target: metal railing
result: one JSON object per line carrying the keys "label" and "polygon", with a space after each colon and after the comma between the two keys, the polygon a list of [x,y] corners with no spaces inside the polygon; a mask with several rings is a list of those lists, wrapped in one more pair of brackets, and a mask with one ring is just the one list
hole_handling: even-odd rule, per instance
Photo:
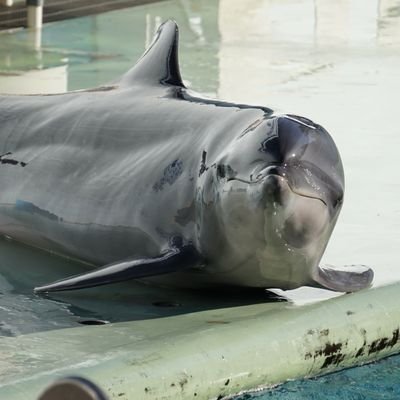
{"label": "metal railing", "polygon": [[[43,23],[43,8],[44,0],[26,0],[25,2],[27,10],[27,27],[36,29],[37,28],[41,28]],[[13,0],[0,0],[0,4],[8,7],[12,7],[16,2]]]}

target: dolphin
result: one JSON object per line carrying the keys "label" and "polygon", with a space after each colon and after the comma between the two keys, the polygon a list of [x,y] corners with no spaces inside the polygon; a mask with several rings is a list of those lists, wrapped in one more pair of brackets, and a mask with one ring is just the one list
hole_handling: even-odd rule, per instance
{"label": "dolphin", "polygon": [[160,27],[152,44],[135,65],[114,84],[91,89],[52,95],[0,95],[0,233],[22,243],[82,262],[86,270],[81,274],[35,288],[37,293],[80,289],[133,279],[140,279],[157,284],[194,288],[206,288],[223,285],[249,287],[292,289],[302,286],[321,287],[336,291],[353,292],[370,286],[374,272],[366,266],[332,267],[319,264],[337,220],[343,202],[344,176],[341,159],[334,141],[324,128],[304,117],[276,113],[268,107],[239,104],[206,98],[186,88],[180,74],[178,60],[178,26],[170,19]]}

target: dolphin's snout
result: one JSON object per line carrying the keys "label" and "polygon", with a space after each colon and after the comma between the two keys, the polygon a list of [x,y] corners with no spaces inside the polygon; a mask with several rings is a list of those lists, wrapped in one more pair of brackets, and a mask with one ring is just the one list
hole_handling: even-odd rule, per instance
{"label": "dolphin's snout", "polygon": [[256,191],[260,193],[261,197],[260,199],[264,207],[268,207],[276,205],[282,205],[285,201],[289,189],[287,180],[285,176],[286,174],[284,170],[281,166],[275,165],[270,165],[262,170],[256,175],[254,180],[255,185],[251,185],[250,189],[253,190],[254,186],[256,186]]}
{"label": "dolphin's snout", "polygon": [[283,241],[293,248],[303,248],[308,246],[315,238],[320,236],[327,225],[329,218],[328,209],[325,202],[312,193],[305,190],[298,192],[296,178],[296,174],[289,168],[285,168],[281,166],[269,166],[258,174],[258,183],[262,185],[263,199],[263,203],[269,216],[277,234]]}
{"label": "dolphin's snout", "polygon": [[278,173],[286,178],[291,190],[301,196],[308,197],[319,200],[327,206],[333,214],[340,208],[342,202],[344,190],[344,175],[341,160],[335,144],[327,131],[320,126],[307,119],[291,115],[278,118],[276,137],[279,138],[279,150],[281,161],[278,165]]}

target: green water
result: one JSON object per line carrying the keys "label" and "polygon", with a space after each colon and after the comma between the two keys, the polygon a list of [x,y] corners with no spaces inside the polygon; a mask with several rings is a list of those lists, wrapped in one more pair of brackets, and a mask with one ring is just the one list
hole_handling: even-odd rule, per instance
{"label": "green water", "polygon": [[[180,63],[185,83],[196,91],[228,100],[259,104],[312,118],[327,128],[332,134],[341,152],[346,174],[346,196],[343,211],[324,258],[325,262],[336,264],[364,263],[373,266],[376,273],[375,286],[400,280],[398,257],[400,221],[399,147],[400,143],[400,130],[397,118],[400,88],[400,0],[331,2],[316,0],[219,0],[175,0],[46,25],[40,35],[22,30],[0,33],[0,92],[30,92],[75,90],[112,82],[132,66],[149,44],[158,25],[167,18],[174,18],[180,26]],[[62,302],[38,301],[31,296],[30,285],[45,275],[49,278],[55,274],[43,263],[40,272],[27,272],[26,279],[21,282],[12,269],[17,257],[6,243],[7,250],[2,252],[2,264],[8,266],[0,276],[0,290],[13,313],[2,330],[10,335],[41,330],[72,326],[82,317],[122,320],[129,318],[129,309],[125,307],[116,315],[113,308],[122,297],[113,297],[101,316],[94,313],[96,305],[80,299],[81,309]],[[382,362],[303,382],[290,382],[274,390],[252,395],[251,398],[304,399],[335,399],[396,399],[400,393],[398,378],[400,358],[394,357]],[[285,294],[299,303],[331,296],[328,292],[301,288]],[[171,315],[175,312],[146,305],[137,317]],[[63,265],[58,270],[73,271],[75,266]],[[39,319],[43,313],[53,316],[45,321]],[[169,301],[166,294],[157,301]],[[133,301],[140,302],[142,298],[138,295]]]}
{"label": "green water", "polygon": [[[24,31],[0,35],[0,71],[9,72],[16,70],[33,70],[68,65],[67,90],[72,90],[96,86],[112,81],[132,67],[150,43],[157,28],[161,22],[169,18],[175,18],[180,25],[181,35],[180,45],[182,54],[181,65],[185,82],[202,91],[215,96],[218,89],[218,58],[219,44],[218,15],[218,2],[207,0],[193,2],[162,2],[143,7],[138,7],[60,22],[49,24],[43,28],[40,48],[35,48],[37,38],[32,32]],[[200,28],[196,21],[200,18],[201,23]],[[17,90],[23,91],[23,87]],[[0,92],[2,87],[0,81]]]}

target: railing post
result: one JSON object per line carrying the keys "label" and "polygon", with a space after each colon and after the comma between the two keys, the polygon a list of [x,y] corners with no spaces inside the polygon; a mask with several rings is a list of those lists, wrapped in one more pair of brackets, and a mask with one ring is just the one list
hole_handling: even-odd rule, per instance
{"label": "railing post", "polygon": [[43,5],[44,1],[42,0],[26,0],[27,12],[27,27],[30,28],[41,28],[43,23]]}

